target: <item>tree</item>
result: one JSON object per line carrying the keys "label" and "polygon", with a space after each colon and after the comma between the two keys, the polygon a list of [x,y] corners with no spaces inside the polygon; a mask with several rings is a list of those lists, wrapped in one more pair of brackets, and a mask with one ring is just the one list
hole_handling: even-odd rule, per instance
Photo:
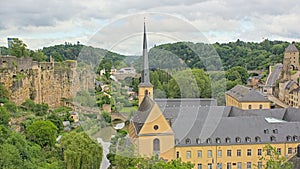
{"label": "tree", "polygon": [[65,134],[61,140],[61,145],[60,145],[63,152],[63,158],[65,162],[66,166],[67,169],[72,169],[93,168],[100,168],[100,166],[102,159],[103,150],[101,146],[93,140],[85,133],[81,133],[71,132],[66,135]]}
{"label": "tree", "polygon": [[10,53],[12,56],[21,57],[25,57],[30,55],[30,52],[27,48],[26,50],[27,45],[24,43],[23,42],[23,41],[18,39],[14,39],[12,43],[12,46],[10,48]]}
{"label": "tree", "polygon": [[0,160],[0,168],[5,169],[9,169],[18,168],[22,167],[22,161],[20,157],[18,149],[13,145],[5,143],[0,146],[0,155],[1,153]]}
{"label": "tree", "polygon": [[26,130],[27,139],[36,143],[42,147],[44,148],[49,147],[53,147],[55,143],[56,139],[56,136],[58,128],[50,121],[46,120],[46,121],[41,120],[33,122],[31,125],[29,125]]}
{"label": "tree", "polygon": [[9,92],[8,91],[3,84],[0,84],[0,102],[7,102],[7,101],[9,98]]}
{"label": "tree", "polygon": [[287,162],[287,158],[283,156],[280,155],[277,151],[275,147],[273,147],[269,144],[268,144],[263,148],[264,156],[262,156],[260,160],[262,160],[266,161],[266,164],[264,166],[265,169],[291,169],[293,168],[293,164],[289,162]]}
{"label": "tree", "polygon": [[0,107],[0,125],[8,126],[9,125],[10,115],[8,112],[5,107]]}

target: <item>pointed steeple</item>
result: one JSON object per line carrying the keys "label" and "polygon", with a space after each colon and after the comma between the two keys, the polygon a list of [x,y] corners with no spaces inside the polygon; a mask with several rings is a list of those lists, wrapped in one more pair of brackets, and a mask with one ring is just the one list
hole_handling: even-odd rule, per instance
{"label": "pointed steeple", "polygon": [[150,84],[149,68],[148,55],[147,44],[146,29],[146,25],[144,20],[144,28],[143,45],[143,61],[142,74],[140,86],[152,86],[151,82]]}

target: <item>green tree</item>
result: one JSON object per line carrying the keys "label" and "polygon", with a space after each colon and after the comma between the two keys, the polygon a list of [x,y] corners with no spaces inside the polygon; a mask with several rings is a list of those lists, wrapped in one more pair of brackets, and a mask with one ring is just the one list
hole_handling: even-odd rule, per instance
{"label": "green tree", "polygon": [[14,39],[12,43],[12,46],[10,48],[10,53],[12,56],[21,57],[25,57],[30,55],[30,51],[26,48],[28,46],[24,43],[23,42],[23,41],[18,39]]}
{"label": "green tree", "polygon": [[0,146],[0,155],[1,153],[0,160],[0,168],[5,169],[10,169],[21,168],[22,166],[22,161],[20,156],[19,153],[18,149],[13,145],[5,143]]}
{"label": "green tree", "polygon": [[93,168],[97,169],[100,168],[100,163],[101,165],[103,151],[101,146],[93,140],[85,133],[81,133],[71,132],[66,135],[65,134],[61,140],[61,148],[63,152],[64,156],[64,159],[66,166],[67,169],[84,169]]}
{"label": "green tree", "polygon": [[26,132],[27,139],[36,143],[42,147],[44,148],[49,147],[53,147],[55,143],[56,139],[56,136],[58,128],[50,121],[46,120],[46,121],[41,120],[33,122],[31,125],[30,125],[27,127]]}
{"label": "green tree", "polygon": [[283,156],[278,153],[275,147],[273,147],[269,144],[267,144],[264,148],[263,150],[264,154],[261,158],[260,160],[266,161],[266,164],[264,166],[265,169],[293,169],[293,164],[291,162],[287,162],[287,158]]}
{"label": "green tree", "polygon": [[3,84],[0,84],[0,102],[7,102],[9,98],[9,92],[8,91]]}
{"label": "green tree", "polygon": [[8,112],[5,107],[0,107],[0,125],[8,126],[9,125],[10,115]]}

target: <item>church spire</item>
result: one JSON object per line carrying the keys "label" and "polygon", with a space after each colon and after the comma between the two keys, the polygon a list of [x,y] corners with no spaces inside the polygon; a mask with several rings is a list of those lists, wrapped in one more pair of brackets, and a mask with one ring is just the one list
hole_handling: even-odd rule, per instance
{"label": "church spire", "polygon": [[146,25],[144,20],[144,28],[143,45],[143,62],[142,73],[141,84],[139,85],[148,86],[152,86],[151,82],[150,84],[149,69],[148,55],[147,44],[146,29]]}
{"label": "church spire", "polygon": [[148,55],[147,46],[146,29],[146,25],[144,20],[144,26],[143,43],[143,62],[142,67],[141,82],[138,87],[138,89],[139,105],[140,105],[145,97],[146,96],[151,97],[149,98],[153,99],[153,87],[150,81],[150,78],[149,73],[150,75],[149,68]]}

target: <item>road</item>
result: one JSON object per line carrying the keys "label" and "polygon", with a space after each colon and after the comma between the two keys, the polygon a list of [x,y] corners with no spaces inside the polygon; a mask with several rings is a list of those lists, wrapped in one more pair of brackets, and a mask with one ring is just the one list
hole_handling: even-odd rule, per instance
{"label": "road", "polygon": [[277,98],[272,95],[268,95],[268,99],[277,105],[283,108],[288,108],[289,106],[284,103]]}
{"label": "road", "polygon": [[269,75],[267,79],[266,86],[275,86],[276,82],[276,81],[279,77],[281,72],[283,69],[283,65],[281,63],[277,63],[279,64],[276,64],[273,70]]}

